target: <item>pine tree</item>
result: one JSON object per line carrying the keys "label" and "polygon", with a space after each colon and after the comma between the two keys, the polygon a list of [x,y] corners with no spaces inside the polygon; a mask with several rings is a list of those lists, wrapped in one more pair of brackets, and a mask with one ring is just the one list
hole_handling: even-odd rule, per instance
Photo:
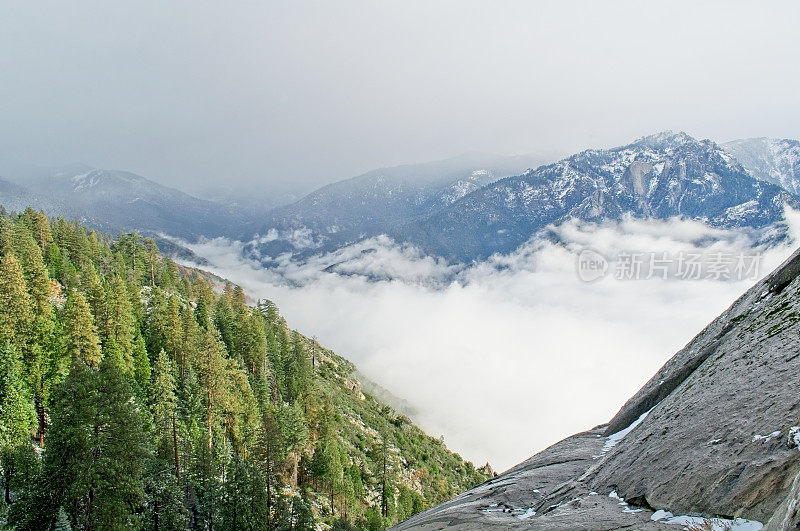
{"label": "pine tree", "polygon": [[168,256],[162,258],[162,265],[159,277],[159,286],[163,289],[175,288],[179,287],[179,276],[175,262]]}
{"label": "pine tree", "polygon": [[280,468],[285,459],[286,445],[280,428],[275,418],[272,406],[268,402],[263,409],[258,443],[255,450],[255,457],[259,462],[265,480],[266,494],[267,528],[272,529],[272,510],[275,504],[276,492],[279,485],[279,476]]}
{"label": "pine tree", "polygon": [[25,279],[26,287],[34,305],[35,310],[39,315],[48,316],[53,312],[49,301],[51,294],[49,277],[42,256],[42,252],[23,223],[17,223],[14,228],[12,236],[12,242],[14,253],[20,264]]}
{"label": "pine tree", "polygon": [[227,372],[227,362],[225,358],[226,351],[224,345],[219,338],[216,330],[210,328],[206,331],[203,341],[202,347],[198,353],[195,365],[205,399],[206,415],[205,421],[206,425],[206,448],[211,450],[214,440],[214,433],[220,431],[225,408],[231,399],[230,389],[226,380]]}
{"label": "pine tree", "polygon": [[65,349],[61,324],[54,316],[46,317],[38,316],[34,321],[32,327],[31,342],[23,349],[23,374],[24,378],[33,392],[35,405],[38,417],[38,441],[40,446],[44,448],[47,425],[46,410],[52,390],[67,374],[69,367],[69,357]]}
{"label": "pine tree", "polygon": [[329,496],[329,502],[331,510],[331,515],[335,517],[335,495],[342,489],[344,480],[344,466],[342,458],[342,451],[337,441],[336,433],[331,429],[319,443],[312,462],[316,476],[320,478],[327,484]]}
{"label": "pine tree", "polygon": [[177,478],[173,474],[169,466],[160,459],[149,459],[144,483],[145,497],[143,520],[141,530],[146,531],[184,531],[186,527],[186,516],[183,501],[184,496]]}
{"label": "pine tree", "polygon": [[86,266],[91,264],[91,247],[85,229],[77,223],[68,223],[65,232],[64,242],[68,253],[68,257],[71,263],[82,271]]}
{"label": "pine tree", "polygon": [[220,297],[215,307],[213,320],[216,328],[219,332],[221,338],[225,345],[228,352],[232,353],[236,352],[235,338],[238,332],[238,326],[232,310],[226,297]]}
{"label": "pine tree", "polygon": [[86,267],[81,273],[80,289],[84,294],[94,319],[98,335],[102,342],[111,336],[110,330],[108,304],[108,294],[104,285],[94,267]]}
{"label": "pine tree", "polygon": [[14,460],[15,452],[18,447],[28,443],[35,423],[35,415],[29,391],[21,378],[19,357],[9,342],[0,346],[0,456],[4,475],[5,497],[6,503],[11,503],[10,487],[15,469]]}
{"label": "pine tree", "polygon": [[183,325],[180,314],[180,305],[176,296],[170,296],[167,302],[166,309],[162,326],[162,331],[165,350],[172,360],[177,360],[181,355],[181,351],[184,347],[183,329]]}
{"label": "pine tree", "polygon": [[47,257],[46,254],[51,244],[53,238],[52,237],[49,220],[43,211],[39,211],[36,215],[33,228],[33,233],[40,247],[42,253]]}
{"label": "pine tree", "polygon": [[66,344],[68,355],[81,360],[93,367],[99,366],[102,356],[96,328],[87,301],[79,291],[73,291],[69,296],[64,311],[64,319],[66,335]]}
{"label": "pine tree", "polygon": [[281,431],[282,437],[285,443],[291,470],[289,481],[290,485],[297,486],[298,465],[300,460],[300,455],[304,447],[308,444],[309,436],[308,426],[301,406],[298,401],[288,406],[284,406],[278,409],[277,421]]}
{"label": "pine tree", "polygon": [[61,251],[58,245],[54,243],[50,243],[45,254],[47,258],[47,267],[50,278],[57,280],[64,283],[64,278],[65,266]]}
{"label": "pine tree", "polygon": [[234,457],[228,468],[227,476],[223,489],[223,495],[220,509],[221,517],[221,529],[235,530],[246,529],[258,529],[269,528],[264,524],[269,521],[266,484],[264,477],[258,469],[249,461],[240,457]]}
{"label": "pine tree", "polygon": [[[78,359],[74,359],[69,375],[54,398],[50,444],[45,455],[43,474],[52,486],[50,509],[64,506],[74,528],[93,529],[127,529],[137,524],[136,512],[143,497],[143,485],[142,481],[145,441],[140,408],[125,377],[112,360],[105,360],[96,372]],[[58,515],[50,514],[50,521]]]}
{"label": "pine tree", "polygon": [[249,373],[261,376],[265,376],[266,370],[266,358],[267,342],[265,324],[259,313],[252,315],[246,315],[243,320],[240,343],[242,351],[241,354],[243,362]]}
{"label": "pine tree", "polygon": [[133,341],[136,334],[135,322],[128,291],[122,279],[114,276],[109,286],[107,300],[107,329],[108,337],[114,341],[122,353],[123,364],[122,368],[132,374],[134,362],[132,357]]}
{"label": "pine tree", "polygon": [[33,316],[32,312],[33,306],[27,291],[23,273],[18,261],[12,252],[7,251],[0,261],[0,341],[7,341],[22,345],[27,339],[29,334]]}
{"label": "pine tree", "polygon": [[[157,438],[157,448],[158,456],[164,460],[173,460],[176,455],[177,450],[173,436],[176,426],[177,407],[173,374],[173,365],[163,349],[159,353],[153,366],[152,397],[152,407]],[[178,462],[174,462],[175,474],[179,475],[180,466]]]}
{"label": "pine tree", "polygon": [[158,248],[154,241],[150,238],[146,238],[143,243],[147,257],[148,277],[150,287],[151,286],[156,286],[157,277],[156,276],[157,272],[160,267],[159,253]]}
{"label": "pine tree", "polygon": [[194,359],[196,350],[201,338],[200,328],[194,314],[189,307],[181,311],[181,338],[180,345],[176,354],[176,361],[179,371],[179,378],[181,382],[184,380],[190,361]]}
{"label": "pine tree", "polygon": [[284,375],[286,379],[286,399],[291,402],[296,400],[302,396],[308,389],[310,385],[313,373],[311,366],[310,359],[306,351],[299,333],[295,331],[292,335],[291,345],[286,345],[284,352]]}
{"label": "pine tree", "polygon": [[143,337],[137,332],[133,344],[131,356],[133,363],[134,378],[141,389],[147,389],[149,384],[151,369],[148,355]]}

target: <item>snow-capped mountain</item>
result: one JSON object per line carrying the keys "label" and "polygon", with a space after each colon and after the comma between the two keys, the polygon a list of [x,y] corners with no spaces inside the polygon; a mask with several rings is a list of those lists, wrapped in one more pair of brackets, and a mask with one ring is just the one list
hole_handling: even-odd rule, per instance
{"label": "snow-capped mountain", "polygon": [[467,155],[442,161],[378,169],[356,177],[320,188],[295,203],[274,209],[257,230],[257,234],[247,247],[248,251],[265,262],[284,253],[302,256],[314,253],[334,250],[350,243],[384,233],[411,220],[431,214],[451,205],[468,194],[502,177],[516,174],[543,161],[542,156],[504,157],[480,155]]}
{"label": "snow-capped mountain", "polygon": [[733,141],[724,144],[721,146],[734,156],[754,177],[780,186],[796,196],[800,197],[800,141],[789,139],[753,138]]}
{"label": "snow-capped mountain", "polygon": [[138,230],[150,234],[161,233],[186,238],[194,238],[201,235],[211,237],[235,234],[241,227],[245,220],[242,214],[231,208],[210,201],[199,199],[175,189],[167,187],[130,172],[114,170],[97,169],[81,165],[73,165],[68,167],[52,170],[36,177],[27,177],[15,190],[16,198],[12,198],[12,194],[0,188],[0,199],[8,210],[19,209],[24,205],[44,209],[48,214],[77,219],[92,227],[112,233],[127,230]]}
{"label": "snow-capped mountain", "polygon": [[796,207],[798,201],[779,186],[755,179],[732,155],[710,140],[697,140],[684,133],[665,132],[639,139],[631,144],[613,149],[591,149],[520,175],[500,180],[467,195],[446,208],[389,232],[396,240],[416,244],[425,251],[459,261],[481,260],[495,253],[511,252],[545,226],[573,217],[588,221],[617,220],[627,216],[663,219],[677,216],[702,221],[717,227],[746,227],[761,228],[781,220],[784,203]]}

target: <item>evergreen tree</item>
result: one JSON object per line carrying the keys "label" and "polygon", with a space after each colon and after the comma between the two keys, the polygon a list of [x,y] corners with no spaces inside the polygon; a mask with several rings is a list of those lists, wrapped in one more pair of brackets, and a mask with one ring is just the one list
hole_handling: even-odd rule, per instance
{"label": "evergreen tree", "polygon": [[19,357],[9,342],[0,346],[0,459],[2,463],[6,503],[11,503],[10,488],[15,468],[15,453],[17,448],[28,443],[35,423],[35,414],[29,391],[21,378]]}
{"label": "evergreen tree", "polygon": [[[110,529],[131,527],[149,529],[313,529],[315,507],[330,505],[332,514],[326,520],[337,529],[351,529],[353,525],[383,528],[483,479],[480,473],[369,396],[351,392],[352,365],[330,353],[321,362],[317,343],[290,330],[272,301],[260,301],[255,309],[247,306],[243,289],[228,283],[221,295],[198,272],[177,267],[134,233],[109,246],[105,237],[58,218],[49,226],[44,215],[30,209],[13,220],[0,219],[0,465],[8,502],[7,523],[18,529]],[[397,484],[388,446],[389,439],[419,478],[420,493]],[[38,446],[29,444],[38,415]],[[68,294],[62,311],[60,292]]]}
{"label": "evergreen tree", "polygon": [[121,351],[123,364],[120,368],[132,375],[134,368],[133,351],[133,342],[136,335],[135,322],[128,291],[122,279],[114,276],[109,286],[107,298],[107,337],[112,340]]}
{"label": "evergreen tree", "polygon": [[152,287],[156,286],[156,272],[159,267],[159,257],[158,248],[154,241],[150,238],[146,238],[143,243],[144,250],[147,258],[147,272],[149,284]]}
{"label": "evergreen tree", "polygon": [[265,524],[269,521],[266,482],[260,471],[249,461],[240,457],[234,457],[227,470],[227,477],[223,489],[223,495],[220,509],[221,517],[221,529],[227,529],[233,531],[244,529],[264,529],[269,527]]}
{"label": "evergreen tree", "polygon": [[178,480],[172,472],[169,464],[159,459],[149,459],[144,481],[145,507],[141,527],[143,531],[182,531],[186,529],[186,516],[183,504],[183,494]]}
{"label": "evergreen tree", "polygon": [[255,457],[258,461],[265,481],[266,495],[267,528],[272,528],[272,511],[275,504],[276,492],[280,482],[279,475],[281,466],[285,459],[286,445],[280,428],[276,420],[271,406],[266,403],[262,416],[258,443],[255,450]]}
{"label": "evergreen tree", "polygon": [[23,223],[17,223],[12,234],[12,242],[14,253],[22,268],[26,287],[37,313],[44,316],[49,316],[52,311],[49,301],[51,294],[49,277],[42,257],[42,253],[28,230]]}
{"label": "evergreen tree", "polygon": [[59,246],[54,243],[50,243],[46,251],[47,263],[46,261],[47,268],[50,278],[55,279],[63,283],[64,283],[65,264]]}
{"label": "evergreen tree", "polygon": [[225,409],[231,400],[230,386],[226,380],[228,364],[225,358],[226,353],[224,345],[219,338],[215,329],[208,329],[205,334],[202,345],[195,364],[205,400],[206,416],[205,420],[206,428],[206,445],[209,450],[213,447],[214,433],[221,433]]}
{"label": "evergreen tree", "polygon": [[157,452],[160,459],[167,461],[172,460],[176,476],[179,475],[180,466],[176,458],[178,449],[176,445],[174,434],[176,430],[177,406],[173,373],[173,365],[162,348],[153,367],[152,396],[152,406],[157,438]]}
{"label": "evergreen tree", "polygon": [[32,232],[38,243],[42,253],[46,256],[47,251],[50,247],[53,238],[52,237],[49,220],[43,211],[40,211],[36,213]]}
{"label": "evergreen tree", "polygon": [[308,443],[309,437],[308,427],[306,421],[302,408],[298,401],[290,405],[281,407],[278,410],[277,419],[286,448],[291,471],[288,479],[291,486],[297,486],[298,466],[302,451]]}
{"label": "evergreen tree", "polygon": [[151,369],[148,354],[143,337],[137,332],[133,344],[131,356],[133,363],[133,370],[134,377],[140,388],[146,390],[149,384]]}
{"label": "evergreen tree", "polygon": [[128,529],[138,524],[137,511],[143,496],[142,476],[145,454],[145,439],[139,405],[135,402],[131,388],[120,370],[112,360],[106,360],[94,371],[81,360],[75,358],[68,376],[54,396],[50,442],[44,456],[43,479],[50,487],[46,492],[46,499],[33,497],[33,502],[40,502],[38,506],[27,508],[34,522],[56,522],[60,506],[64,508],[74,529]]}
{"label": "evergreen tree", "polygon": [[66,344],[68,355],[81,360],[93,367],[98,367],[102,358],[97,331],[87,301],[79,291],[73,291],[69,296],[64,311],[64,320],[66,332]]}
{"label": "evergreen tree", "polygon": [[310,359],[305,349],[299,333],[295,331],[292,335],[292,340],[290,345],[286,345],[284,357],[284,375],[286,379],[286,399],[290,401],[294,401],[301,397],[309,388],[313,374]]}
{"label": "evergreen tree", "polygon": [[14,254],[10,252],[6,252],[0,261],[0,341],[7,341],[22,345],[28,337],[33,316],[31,300],[27,292],[22,270]]}
{"label": "evergreen tree", "polygon": [[214,324],[219,333],[222,340],[225,345],[228,352],[235,354],[236,350],[235,338],[238,332],[238,326],[232,310],[226,297],[220,297],[215,307],[214,314]]}
{"label": "evergreen tree", "polygon": [[258,313],[253,315],[246,314],[243,318],[243,323],[240,342],[242,360],[249,373],[260,376],[266,376],[266,357],[267,343],[265,323]]}

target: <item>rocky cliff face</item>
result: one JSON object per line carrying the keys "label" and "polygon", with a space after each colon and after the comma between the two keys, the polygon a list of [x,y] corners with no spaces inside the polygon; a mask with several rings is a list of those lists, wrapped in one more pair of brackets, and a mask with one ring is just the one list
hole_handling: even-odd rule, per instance
{"label": "rocky cliff face", "polygon": [[775,529],[798,529],[800,525],[800,320],[800,250],[778,269],[751,289],[682,349],[625,405],[610,423],[564,440],[496,478],[400,525],[399,529],[520,527],[538,529],[679,529],[674,524],[700,529]]}

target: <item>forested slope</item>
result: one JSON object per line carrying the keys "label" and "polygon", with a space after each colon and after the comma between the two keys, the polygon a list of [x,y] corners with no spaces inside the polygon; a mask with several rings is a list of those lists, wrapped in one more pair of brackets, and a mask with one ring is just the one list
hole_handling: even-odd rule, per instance
{"label": "forested slope", "polygon": [[203,272],[178,266],[159,254],[156,244],[131,233],[114,240],[59,218],[51,222],[43,213],[30,210],[0,220],[0,457],[2,461],[2,521],[16,529],[238,529],[383,528],[485,480],[486,475],[361,389],[352,364],[287,326],[274,304],[265,300],[249,307],[244,291]]}

